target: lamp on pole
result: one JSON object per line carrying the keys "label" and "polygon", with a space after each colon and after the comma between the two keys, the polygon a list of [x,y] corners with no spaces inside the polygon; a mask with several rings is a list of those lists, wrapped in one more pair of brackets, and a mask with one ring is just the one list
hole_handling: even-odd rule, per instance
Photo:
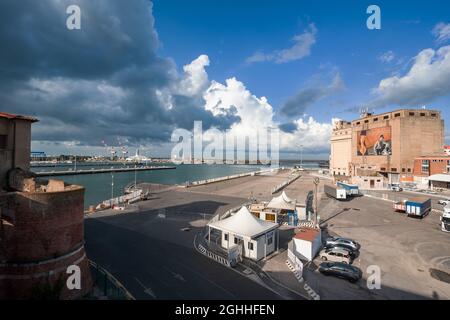
{"label": "lamp on pole", "polygon": [[303,146],[301,143],[300,148],[300,165],[302,168],[303,164]]}
{"label": "lamp on pole", "polygon": [[115,198],[114,197],[114,175],[115,174],[111,173],[111,199]]}
{"label": "lamp on pole", "polygon": [[315,188],[314,200],[314,204],[315,222],[318,226],[319,225],[320,215],[319,217],[317,204],[318,196],[318,186],[320,182],[320,179],[316,177],[313,182],[314,182]]}
{"label": "lamp on pole", "polygon": [[137,168],[135,163],[135,170],[134,174],[135,172],[134,183],[134,188],[136,191],[137,185]]}

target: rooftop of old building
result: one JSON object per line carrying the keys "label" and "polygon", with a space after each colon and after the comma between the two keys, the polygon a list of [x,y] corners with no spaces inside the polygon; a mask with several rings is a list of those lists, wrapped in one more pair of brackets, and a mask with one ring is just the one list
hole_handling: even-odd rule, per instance
{"label": "rooftop of old building", "polygon": [[40,121],[37,118],[29,116],[13,114],[4,112],[0,112],[0,118],[14,120],[23,120],[33,122],[35,122]]}

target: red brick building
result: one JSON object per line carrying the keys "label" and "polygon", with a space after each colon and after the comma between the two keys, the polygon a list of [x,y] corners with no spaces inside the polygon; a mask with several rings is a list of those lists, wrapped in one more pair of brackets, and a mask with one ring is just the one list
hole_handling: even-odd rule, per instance
{"label": "red brick building", "polygon": [[[30,131],[31,125],[36,119],[0,113],[0,136],[3,136],[0,146],[0,156],[13,160],[1,162],[0,189],[0,300],[7,299],[75,299],[80,298],[90,292],[92,285],[89,264],[84,247],[84,187],[66,184],[62,181],[54,180],[47,181],[35,179],[32,173],[28,171],[29,165]],[[79,266],[81,285],[81,289],[70,289],[66,284],[69,266]]]}
{"label": "red brick building", "polygon": [[415,176],[422,177],[426,177],[437,174],[450,174],[450,156],[435,155],[437,156],[423,156],[415,158],[414,163],[414,167],[413,171]]}

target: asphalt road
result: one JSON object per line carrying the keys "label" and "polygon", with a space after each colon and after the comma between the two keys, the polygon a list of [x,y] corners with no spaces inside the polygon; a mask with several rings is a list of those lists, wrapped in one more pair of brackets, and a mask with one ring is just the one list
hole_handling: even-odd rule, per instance
{"label": "asphalt road", "polygon": [[[352,263],[363,271],[363,278],[356,285],[343,280],[324,276],[318,272],[314,266],[304,274],[306,281],[324,299],[450,299],[450,287],[448,283],[435,279],[431,274],[431,269],[438,269],[450,274],[450,239],[449,234],[440,231],[439,214],[434,212],[421,219],[413,218],[394,211],[390,202],[367,197],[360,197],[347,201],[339,201],[324,197],[320,209],[322,220],[327,226],[327,234],[347,237],[357,240],[361,245],[360,256]],[[374,290],[367,289],[368,266],[379,266],[381,273],[381,288]],[[314,263],[316,267],[323,261],[316,259]],[[411,193],[406,195],[411,198]]]}
{"label": "asphalt road", "polygon": [[162,240],[148,235],[101,221],[108,218],[87,218],[85,222],[86,249],[89,258],[95,261],[112,273],[131,293],[137,299],[259,299],[263,300],[274,299],[281,299],[278,295],[253,281],[213,261],[198,253],[193,247]]}

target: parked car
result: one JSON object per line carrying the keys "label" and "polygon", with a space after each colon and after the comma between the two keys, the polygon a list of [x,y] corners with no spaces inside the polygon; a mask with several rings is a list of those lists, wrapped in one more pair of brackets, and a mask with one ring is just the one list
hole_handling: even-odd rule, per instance
{"label": "parked car", "polygon": [[328,238],[325,243],[325,246],[329,246],[333,245],[344,244],[351,247],[355,250],[359,250],[360,248],[360,244],[353,240],[348,238],[338,237],[330,237],[332,238]]}
{"label": "parked car", "polygon": [[322,260],[325,261],[329,261],[340,262],[344,263],[349,264],[352,262],[352,258],[350,253],[347,249],[332,247],[334,248],[330,248],[322,250],[319,255]]}
{"label": "parked car", "polygon": [[345,279],[353,283],[357,282],[358,280],[362,278],[362,271],[358,268],[354,266],[347,264],[339,262],[324,262],[319,265],[319,272],[325,275],[329,275]]}
{"label": "parked car", "polygon": [[359,255],[359,250],[356,249],[352,246],[342,243],[338,244],[330,245],[326,245],[325,244],[324,249],[329,249],[334,248],[347,250],[349,253],[351,258],[353,259]]}
{"label": "parked car", "polygon": [[401,185],[396,184],[392,184],[390,185],[389,186],[389,190],[397,192],[399,192],[403,191],[403,188],[399,186]]}
{"label": "parked car", "polygon": [[450,204],[450,200],[448,199],[441,199],[443,200],[439,200],[438,203],[439,205],[446,206],[449,204]]}

